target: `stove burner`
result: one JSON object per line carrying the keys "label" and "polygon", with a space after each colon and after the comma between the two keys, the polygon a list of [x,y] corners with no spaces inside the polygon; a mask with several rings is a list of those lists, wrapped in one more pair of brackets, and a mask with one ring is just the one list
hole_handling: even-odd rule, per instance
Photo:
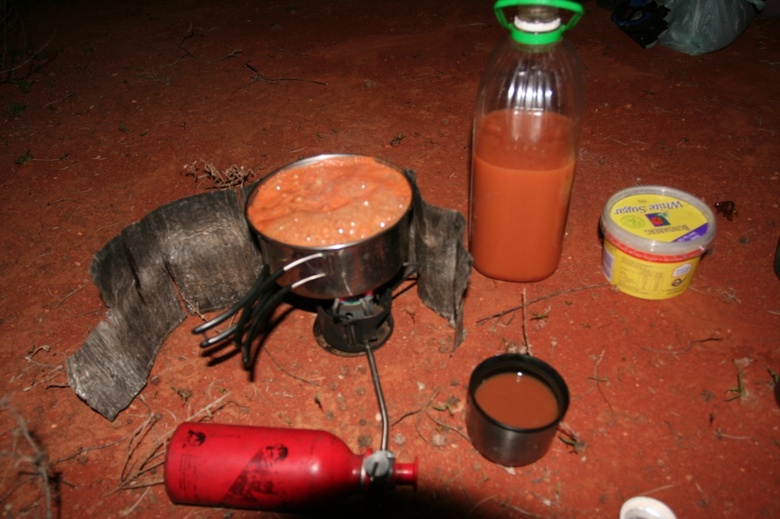
{"label": "stove burner", "polygon": [[387,288],[378,293],[374,292],[353,298],[345,299],[336,299],[330,307],[318,306],[316,319],[313,331],[318,344],[330,352],[338,355],[353,356],[365,354],[367,347],[374,351],[382,346],[392,334],[394,321],[390,312],[392,300],[392,290]]}
{"label": "stove burner", "polygon": [[[313,330],[317,342],[326,350],[337,355],[356,356],[380,348],[392,334],[394,322],[390,313],[393,289],[398,287],[400,283],[416,273],[416,269],[412,268],[406,272],[401,272],[387,285],[361,296],[337,299],[328,307],[321,305],[317,307],[317,316]],[[261,342],[275,309],[294,288],[320,278],[326,274],[317,274],[281,287],[275,284],[285,271],[318,256],[318,252],[289,264],[275,273],[270,273],[269,265],[264,266],[260,276],[248,294],[227,311],[193,329],[193,333],[204,334],[233,316],[237,317],[237,322],[213,336],[204,339],[200,344],[201,348],[221,347],[223,343],[232,342],[241,353],[244,369],[251,371],[254,359],[251,348],[259,337]]]}

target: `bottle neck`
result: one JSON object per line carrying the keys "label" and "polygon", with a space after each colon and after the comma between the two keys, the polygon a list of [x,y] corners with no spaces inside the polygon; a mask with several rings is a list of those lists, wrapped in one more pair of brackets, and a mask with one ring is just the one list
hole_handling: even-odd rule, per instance
{"label": "bottle neck", "polygon": [[547,46],[560,40],[562,35],[561,19],[558,10],[553,7],[541,5],[519,5],[510,32],[512,39],[521,44],[529,46]]}

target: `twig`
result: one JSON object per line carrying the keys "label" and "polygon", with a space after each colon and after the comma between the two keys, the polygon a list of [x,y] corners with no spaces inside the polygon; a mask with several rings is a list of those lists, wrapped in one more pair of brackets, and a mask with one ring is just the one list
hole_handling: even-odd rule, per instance
{"label": "twig", "polygon": [[524,342],[525,342],[526,352],[529,356],[532,356],[532,350],[531,345],[529,341],[527,331],[526,308],[527,304],[526,289],[527,288],[523,287],[522,296],[522,327]]}
{"label": "twig", "polygon": [[637,495],[648,496],[657,493],[661,491],[666,490],[673,488],[677,486],[676,484],[672,483],[641,492]]}
{"label": "twig", "polygon": [[492,495],[494,496],[488,496],[475,503],[467,513],[467,517],[469,516],[478,508],[483,504],[488,501],[495,499],[498,496]]}
{"label": "twig", "polygon": [[244,65],[244,67],[252,71],[254,75],[250,84],[257,82],[259,79],[267,83],[271,84],[282,81],[294,81],[307,82],[325,86],[327,86],[327,83],[315,80],[306,79],[302,78],[287,78],[283,77],[275,78],[267,78],[254,67],[253,67],[248,60]]}
{"label": "twig", "polygon": [[[497,502],[498,505],[512,510],[520,513],[527,517],[539,518],[544,517],[518,507],[509,504],[505,501],[506,502]],[[484,498],[473,505],[466,515],[468,518],[478,508],[485,503],[489,501],[494,500],[500,496],[493,495]]]}
{"label": "twig", "polygon": [[40,351],[50,352],[52,348],[48,345],[43,345],[38,347],[32,347],[27,355],[24,356],[24,359],[28,361],[28,362],[37,366],[48,368],[54,368],[55,365],[35,361],[33,357]]}
{"label": "twig", "polygon": [[687,346],[681,349],[677,350],[661,350],[650,348],[644,347],[640,347],[642,350],[654,353],[663,353],[675,355],[677,354],[686,353],[692,349],[696,344],[708,342],[713,341],[720,341],[724,340],[720,337],[713,336],[702,339],[698,339],[690,341]]}
{"label": "twig", "polygon": [[728,393],[732,393],[734,394],[726,399],[726,403],[734,400],[743,398],[747,393],[744,383],[743,376],[744,370],[754,361],[749,358],[734,359],[732,362],[736,370],[737,386],[726,391]]}
{"label": "twig", "polygon": [[252,169],[237,166],[233,164],[224,170],[220,171],[210,164],[205,164],[205,168],[209,177],[213,180],[217,189],[225,189],[229,187],[243,187],[246,181],[252,177],[254,173]]}
{"label": "twig", "polygon": [[[22,415],[12,408],[8,400],[4,398],[0,403],[0,407],[8,411],[14,418],[17,424],[15,431],[22,436],[29,446],[33,454],[27,456],[19,455],[20,461],[28,463],[32,465],[34,470],[30,478],[39,477],[42,481],[41,485],[45,500],[46,518],[51,519],[53,499],[52,492],[52,485],[56,482],[58,478],[51,475],[48,460],[48,456],[44,449],[40,447],[30,431]],[[29,480],[26,480],[21,482],[6,495],[1,498],[0,502],[4,502],[7,498],[22,486]]]}
{"label": "twig", "polygon": [[606,350],[602,350],[594,365],[594,369],[593,376],[588,377],[596,382],[596,387],[598,391],[604,400],[607,404],[612,414],[614,415],[614,411],[609,401],[606,397],[601,386],[601,382],[606,382],[609,380],[598,377],[598,371],[600,363],[603,361],[605,354]]}
{"label": "twig", "polygon": [[27,392],[37,386],[48,382],[56,378],[63,373],[62,369],[63,365],[56,365],[52,370],[52,371],[48,377],[44,378],[37,382],[34,382],[22,390],[23,392]]}
{"label": "twig", "polygon": [[72,460],[84,453],[89,452],[95,450],[100,450],[106,448],[115,446],[125,441],[129,437],[125,436],[114,441],[101,445],[80,448],[74,453],[65,457],[58,459],[52,463],[52,467],[60,463]]}
{"label": "twig", "polygon": [[730,435],[722,432],[722,428],[717,428],[715,432],[715,436],[719,439],[725,439],[741,440],[745,441],[746,440],[752,440],[752,437],[748,436],[740,436]]}
{"label": "twig", "polygon": [[70,93],[65,96],[59,99],[50,102],[43,105],[42,108],[44,108],[48,106],[68,99],[74,95]]}
{"label": "twig", "polygon": [[54,307],[55,308],[59,307],[61,305],[68,299],[75,294],[84,288],[90,282],[86,281],[81,285],[69,293],[57,303]]}
{"label": "twig", "polygon": [[[137,452],[142,441],[162,416],[158,413],[152,413],[150,409],[150,414],[146,421],[137,428],[131,436],[126,459],[121,472],[119,486],[112,493],[121,490],[128,490],[152,486],[164,483],[161,478],[142,481],[137,480],[142,476],[157,468],[165,462],[162,461],[152,462],[163,454],[163,448],[167,443],[175,430],[175,427],[169,429],[147,449],[146,454],[139,461],[133,472],[127,468],[133,466],[131,459]],[[224,408],[231,401],[225,401],[231,393],[227,392],[223,395],[205,406],[195,413],[188,416],[184,422],[199,421],[207,417],[212,417],[214,413]]]}
{"label": "twig", "polygon": [[49,44],[54,38],[53,34],[46,43],[45,43],[34,52],[30,56],[29,58],[15,66],[4,70],[0,70],[0,75],[9,73],[17,70],[23,67],[29,63],[37,57]]}
{"label": "twig", "polygon": [[556,297],[562,295],[596,288],[600,288],[610,286],[609,283],[600,283],[602,284],[587,285],[583,286],[556,292],[546,295],[524,303],[487,316],[479,319],[476,322],[479,326],[490,320],[500,318],[508,314],[515,312],[538,302]]}
{"label": "twig", "polygon": [[422,408],[406,412],[390,424],[392,425],[390,426],[395,426],[401,422],[405,419],[409,417],[419,413],[422,412]]}
{"label": "twig", "polygon": [[244,53],[241,49],[235,49],[229,53],[218,60],[219,61],[225,60],[231,58],[236,57]]}
{"label": "twig", "polygon": [[394,423],[398,423],[404,418],[418,413],[418,417],[415,424],[415,430],[421,439],[426,442],[428,441],[420,431],[420,427],[422,419],[424,413],[439,393],[440,389],[439,387],[436,387],[427,402],[419,409],[415,411],[409,412],[405,414]]}
{"label": "twig", "polygon": [[186,33],[182,37],[178,43],[177,47],[185,52],[184,57],[190,56],[194,59],[198,58],[188,50],[183,44],[186,40],[191,38],[195,36],[195,32],[191,21]]}
{"label": "twig", "polygon": [[579,454],[585,450],[587,446],[586,442],[582,441],[577,433],[565,422],[560,422],[558,427],[559,431],[558,439],[567,445],[571,447],[574,453]]}
{"label": "twig", "polygon": [[69,198],[61,198],[47,203],[47,206],[50,207],[62,202],[70,201],[74,201],[73,199]]}
{"label": "twig", "polygon": [[218,189],[222,190],[232,188],[239,188],[243,187],[246,181],[254,175],[252,168],[247,168],[233,164],[224,170],[220,170],[210,163],[203,161],[203,170],[206,174],[198,175],[200,169],[197,165],[197,160],[190,164],[184,164],[183,169],[185,176],[193,176],[197,185],[202,178],[207,178],[212,181],[214,185],[205,189]]}
{"label": "twig", "polygon": [[138,499],[131,507],[121,510],[119,513],[120,516],[123,517],[130,515],[133,511],[140,503],[149,492],[151,489],[151,487],[147,487],[146,489]]}
{"label": "twig", "polygon": [[522,508],[504,503],[498,503],[502,506],[510,509],[514,511],[522,514],[527,517],[540,518],[545,517],[528,511]]}
{"label": "twig", "polygon": [[432,416],[426,409],[425,415],[432,421],[439,426],[444,428],[455,432],[458,434],[468,442],[471,443],[471,441],[467,434],[456,428],[446,424],[438,420]]}
{"label": "twig", "polygon": [[318,387],[321,385],[318,382],[300,377],[293,374],[284,369],[275,359],[266,346],[262,349],[269,357],[272,361],[278,370],[294,379],[305,383],[311,385]]}
{"label": "twig", "polygon": [[[140,444],[152,428],[161,418],[161,414],[150,412],[149,416],[142,424],[137,427],[131,436],[125,460],[120,473],[120,482],[125,482],[131,473],[129,469],[133,466],[132,461],[133,456]],[[143,459],[139,469],[131,474],[137,475],[146,463]]]}

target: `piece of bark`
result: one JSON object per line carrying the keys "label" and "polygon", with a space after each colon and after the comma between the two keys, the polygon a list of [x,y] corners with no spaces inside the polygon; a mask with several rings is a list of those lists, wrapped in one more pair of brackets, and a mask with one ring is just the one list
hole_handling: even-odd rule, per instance
{"label": "piece of bark", "polygon": [[148,228],[149,235],[155,237],[164,263],[189,310],[196,313],[202,313],[223,309],[241,298],[256,279],[262,266],[262,259],[258,249],[255,245],[236,192],[224,190],[185,198],[163,206],[146,216],[141,222]]}
{"label": "piece of bark", "polygon": [[88,405],[110,420],[130,404],[144,386],[157,354],[165,339],[185,318],[180,296],[191,311],[204,312],[223,308],[238,300],[254,281],[261,266],[261,259],[248,230],[238,197],[235,192],[221,191],[182,199],[158,208],[124,230],[95,255],[89,272],[109,309],[105,319],[88,335],[83,347],[66,360],[69,385]]}
{"label": "piece of bark", "polygon": [[87,404],[108,419],[113,420],[122,409],[126,408],[145,385],[150,370],[162,342],[183,320],[185,315],[173,286],[160,258],[156,243],[145,241],[139,223],[127,228],[104,247],[95,257],[90,272],[109,309],[105,319],[89,334],[83,346],[66,361],[69,385]]}
{"label": "piece of bark", "polygon": [[453,353],[466,337],[463,325],[463,314],[464,298],[472,267],[472,259],[465,246],[466,219],[459,212],[434,206],[424,201],[414,180],[414,173],[408,170],[406,174],[413,180],[413,247],[410,251],[410,260],[417,265],[418,279],[418,295],[424,304],[448,320],[454,331]]}

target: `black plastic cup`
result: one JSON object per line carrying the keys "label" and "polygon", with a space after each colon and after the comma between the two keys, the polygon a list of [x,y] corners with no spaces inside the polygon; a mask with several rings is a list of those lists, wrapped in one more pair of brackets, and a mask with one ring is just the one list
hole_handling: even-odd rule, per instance
{"label": "black plastic cup", "polygon": [[[542,458],[549,449],[554,438],[559,424],[564,417],[569,405],[569,391],[563,379],[549,364],[530,356],[518,354],[503,354],[486,359],[476,367],[471,376],[468,389],[468,405],[466,419],[467,430],[472,443],[478,452],[489,461],[503,466],[512,467],[528,465]],[[486,413],[475,399],[475,391],[485,380],[502,373],[520,373],[534,377],[546,385],[555,397],[558,407],[555,419],[550,423],[540,427],[525,429],[502,423]]]}

